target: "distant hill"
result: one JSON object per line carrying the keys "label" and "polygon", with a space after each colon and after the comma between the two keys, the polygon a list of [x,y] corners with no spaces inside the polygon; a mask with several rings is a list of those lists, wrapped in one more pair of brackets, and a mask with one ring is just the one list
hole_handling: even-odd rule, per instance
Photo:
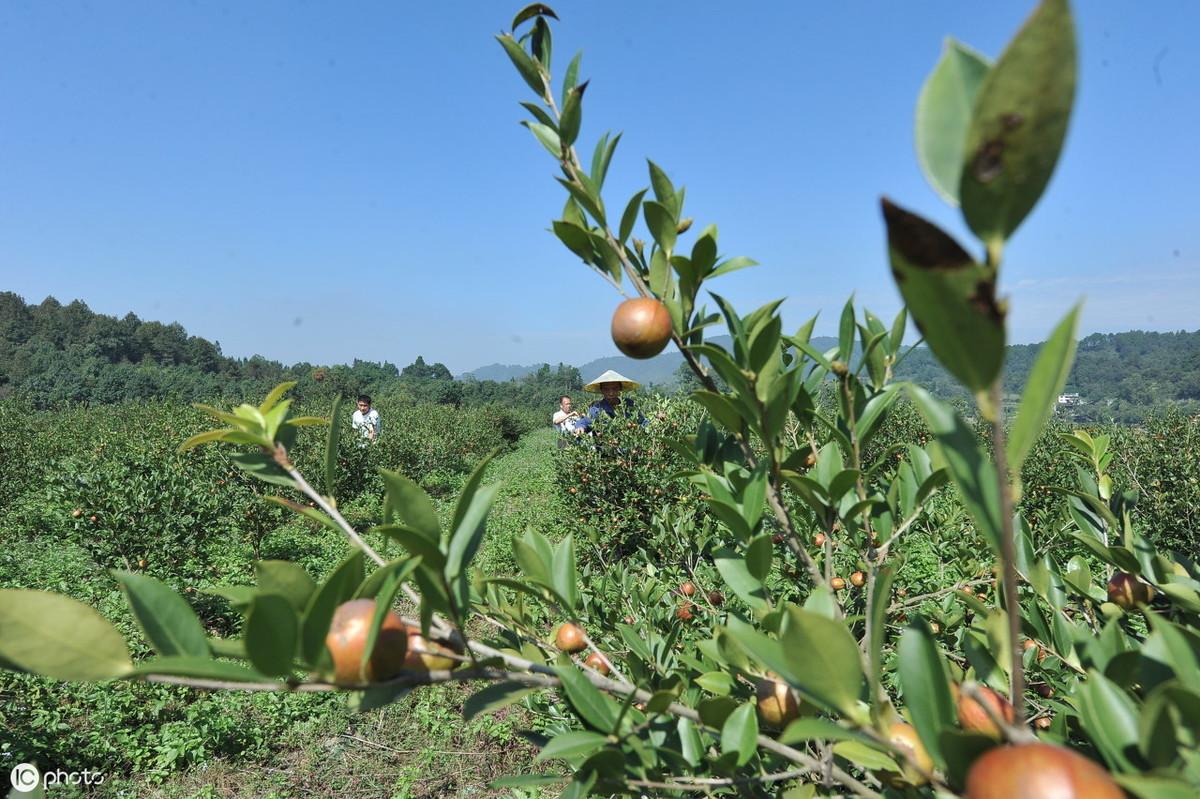
{"label": "distant hill", "polygon": [[[553,406],[559,392],[572,392],[610,368],[649,387],[671,390],[683,358],[673,350],[643,361],[616,355],[574,365],[489,365],[453,379],[445,365],[420,358],[402,370],[393,364],[358,361],[348,365],[284,364],[261,357],[231,358],[222,354],[219,343],[188,334],[181,325],[142,320],[130,313],[121,318],[95,313],[79,300],[63,305],[50,296],[35,306],[12,292],[0,292],[0,398],[22,396],[40,408],[73,402],[108,403],[132,398],[189,401],[262,396],[280,381],[298,381],[294,395],[308,397],[396,392],[416,400],[455,404],[494,403],[533,408]],[[1082,339],[1064,391],[1080,394],[1081,403],[1069,410],[1076,421],[1137,423],[1153,412],[1171,409],[1200,413],[1200,332],[1132,332],[1090,335]],[[896,378],[917,382],[940,397],[964,396],[964,391],[922,346],[897,367]],[[1010,402],[1018,398],[1041,345],[1008,346],[1003,389]],[[834,338],[818,337],[811,344],[823,353],[836,346]],[[715,337],[711,341],[729,347],[729,337]]]}
{"label": "distant hill", "polygon": [[[639,360],[617,355],[592,360],[577,367],[586,383],[610,369],[647,386],[669,387],[675,384],[677,370],[683,362],[683,356],[671,348],[652,359]],[[458,375],[459,379],[493,380],[502,381],[522,378],[536,371],[542,365],[516,366],[493,364]],[[816,337],[811,341],[818,350],[825,351],[837,345],[836,339],[829,337]],[[711,342],[728,348],[732,343],[729,336],[712,337]]]}
{"label": "distant hill", "polygon": [[455,376],[455,379],[464,380],[492,381],[505,382],[523,378],[535,372],[541,364],[526,366],[494,363],[489,365],[480,367]]}

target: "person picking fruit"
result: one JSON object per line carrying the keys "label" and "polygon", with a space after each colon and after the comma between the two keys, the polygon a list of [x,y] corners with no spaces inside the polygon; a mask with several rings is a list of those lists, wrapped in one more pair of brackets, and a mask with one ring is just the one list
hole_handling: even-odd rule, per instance
{"label": "person picking fruit", "polygon": [[611,419],[616,417],[618,411],[626,415],[636,413],[638,424],[644,426],[648,423],[645,417],[635,409],[630,401],[620,397],[621,392],[638,389],[641,385],[612,370],[608,370],[583,387],[585,391],[602,394],[601,399],[595,401],[589,406],[586,418],[581,420],[586,431],[591,429],[602,412]]}

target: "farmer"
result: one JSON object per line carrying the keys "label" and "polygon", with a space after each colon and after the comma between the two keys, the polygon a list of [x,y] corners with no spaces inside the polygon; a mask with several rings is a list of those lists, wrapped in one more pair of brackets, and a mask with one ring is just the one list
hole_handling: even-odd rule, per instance
{"label": "farmer", "polygon": [[563,395],[559,398],[560,404],[559,410],[554,413],[552,419],[552,424],[560,433],[559,446],[563,447],[573,437],[580,435],[585,428],[583,415],[573,410],[573,399],[568,395]]}
{"label": "farmer", "polygon": [[351,423],[354,430],[358,431],[365,441],[373,442],[377,440],[381,430],[381,420],[378,411],[372,408],[372,398],[366,394],[361,394],[357,400],[357,409],[352,415]]}
{"label": "farmer", "polygon": [[622,399],[620,395],[622,391],[635,390],[641,385],[612,370],[608,370],[591,382],[583,387],[585,391],[602,394],[601,398],[592,403],[588,409],[586,419],[584,418],[585,428],[590,430],[602,412],[610,418],[615,418],[618,411],[625,415],[637,412],[637,420],[640,425],[646,425],[647,421],[641,413],[636,410],[628,399]]}

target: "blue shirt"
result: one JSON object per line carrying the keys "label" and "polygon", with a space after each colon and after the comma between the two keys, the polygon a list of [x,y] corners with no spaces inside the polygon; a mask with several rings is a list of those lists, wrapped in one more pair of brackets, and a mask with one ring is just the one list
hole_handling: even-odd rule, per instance
{"label": "blue shirt", "polygon": [[[618,407],[624,415],[633,410],[632,403],[618,397],[615,408],[605,397],[594,402],[589,406],[586,419],[581,420],[581,428],[586,430],[591,428],[601,413],[605,414],[610,418],[615,418]],[[636,418],[640,425],[645,426],[648,422],[639,410]]]}

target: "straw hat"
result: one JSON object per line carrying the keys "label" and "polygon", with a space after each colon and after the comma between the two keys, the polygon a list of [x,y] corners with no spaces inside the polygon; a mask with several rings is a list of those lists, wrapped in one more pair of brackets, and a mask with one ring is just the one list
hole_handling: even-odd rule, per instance
{"label": "straw hat", "polygon": [[640,387],[640,384],[623,376],[619,373],[613,370],[608,370],[589,383],[583,386],[583,390],[592,393],[600,393],[600,384],[609,383],[620,383],[622,391],[634,390]]}

